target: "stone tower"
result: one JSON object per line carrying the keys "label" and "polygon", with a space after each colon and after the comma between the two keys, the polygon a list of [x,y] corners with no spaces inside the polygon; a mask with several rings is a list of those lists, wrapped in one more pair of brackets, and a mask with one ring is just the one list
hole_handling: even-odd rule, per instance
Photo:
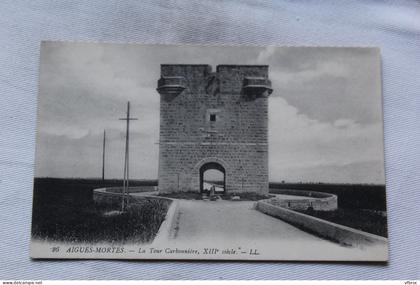
{"label": "stone tower", "polygon": [[268,77],[268,66],[258,65],[218,65],[215,73],[210,65],[195,65],[163,64],[161,68],[161,77],[158,82],[157,90],[161,96],[160,103],[159,179],[158,184],[158,189],[160,193],[184,191],[203,191],[203,173],[209,169],[218,169],[224,174],[224,189],[226,193],[243,192],[251,192],[268,193],[268,96],[272,92],[271,83]]}

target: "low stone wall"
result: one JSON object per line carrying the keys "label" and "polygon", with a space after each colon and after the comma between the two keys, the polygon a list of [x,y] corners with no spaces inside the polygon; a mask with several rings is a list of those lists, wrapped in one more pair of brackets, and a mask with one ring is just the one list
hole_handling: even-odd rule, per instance
{"label": "low stone wall", "polygon": [[119,193],[108,192],[107,189],[108,188],[99,188],[93,190],[93,200],[95,204],[108,205],[109,205],[119,202],[117,201],[121,201],[121,194]]}
{"label": "low stone wall", "polygon": [[304,214],[295,211],[271,204],[266,200],[261,200],[256,203],[256,209],[264,213],[282,220],[286,222],[310,232],[314,233],[322,237],[338,242],[342,244],[355,246],[364,244],[383,243],[387,243],[387,239],[383,237],[361,231],[324,220]]}
{"label": "low stone wall", "polygon": [[[332,211],[337,209],[338,205],[337,200],[337,196],[332,194],[321,192],[310,191],[292,190],[285,189],[275,194],[282,194],[286,195],[299,196],[299,198],[284,198],[280,196],[279,197],[271,198],[268,202],[276,206],[296,210],[306,210],[310,208],[314,210],[321,211]],[[306,199],[302,197],[309,197]]]}
{"label": "low stone wall", "polygon": [[[128,189],[128,193],[133,193],[150,192],[157,191],[157,186],[135,186],[131,187],[131,185]],[[122,193],[123,189],[123,187],[121,186],[119,187],[113,187],[99,188],[101,189],[105,189],[106,192],[118,193]]]}
{"label": "low stone wall", "polygon": [[175,229],[179,212],[178,201],[174,199],[166,198],[164,199],[172,200],[172,201],[169,208],[164,220],[161,225],[156,236],[153,241],[153,245],[166,245],[169,240],[174,238],[175,233]]}
{"label": "low stone wall", "polygon": [[[95,189],[93,191],[93,199],[95,203],[100,204],[107,204],[109,205],[121,202],[122,197],[121,196],[122,191],[123,187],[109,187],[105,188],[101,188]],[[154,188],[149,187],[145,187],[141,186],[143,187],[129,187],[129,189],[128,193],[137,193],[148,192],[153,191]],[[131,200],[133,197],[129,196]]]}

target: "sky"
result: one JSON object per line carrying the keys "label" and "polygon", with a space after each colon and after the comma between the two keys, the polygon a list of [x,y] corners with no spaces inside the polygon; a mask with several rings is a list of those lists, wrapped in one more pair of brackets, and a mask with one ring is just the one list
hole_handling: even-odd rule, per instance
{"label": "sky", "polygon": [[130,176],[134,179],[157,179],[159,144],[159,95],[156,90],[158,80],[160,76],[160,64],[211,64],[214,70],[218,64],[269,64],[269,77],[272,82],[273,92],[269,99],[269,181],[343,183],[384,183],[383,136],[380,52],[375,48],[290,47],[223,46],[107,44],[51,42],[43,42],[41,49],[36,158],[35,176],[40,177],[100,177],[102,172],[102,135],[106,129],[106,178],[123,178],[125,123],[118,119],[125,116],[127,100],[131,102],[132,116],[139,119],[130,124]]}

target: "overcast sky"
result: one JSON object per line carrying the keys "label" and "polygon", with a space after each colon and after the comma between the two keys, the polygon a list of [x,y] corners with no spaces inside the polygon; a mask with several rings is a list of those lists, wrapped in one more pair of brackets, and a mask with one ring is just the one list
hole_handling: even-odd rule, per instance
{"label": "overcast sky", "polygon": [[274,91],[269,99],[269,165],[270,181],[369,183],[384,183],[380,55],[378,49],[358,48],[254,47],[151,46],[114,44],[92,44],[48,42],[42,44],[41,55],[40,82],[36,161],[36,177],[101,177],[102,164],[102,135],[105,128],[107,133],[106,178],[119,178],[123,177],[123,164],[125,124],[117,119],[124,116],[127,100],[131,102],[133,116],[139,118],[130,125],[130,177],[157,179],[159,127],[159,96],[155,89],[160,75],[160,63],[211,64],[214,70],[217,64],[267,64]]}

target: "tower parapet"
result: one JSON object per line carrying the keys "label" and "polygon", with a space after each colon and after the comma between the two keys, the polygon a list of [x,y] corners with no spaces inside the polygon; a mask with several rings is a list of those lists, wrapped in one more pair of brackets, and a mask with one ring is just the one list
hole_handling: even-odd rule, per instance
{"label": "tower parapet", "polygon": [[164,77],[161,77],[158,82],[158,86],[157,90],[160,94],[177,95],[181,93],[186,87],[186,82],[185,77],[181,76],[168,76]]}

